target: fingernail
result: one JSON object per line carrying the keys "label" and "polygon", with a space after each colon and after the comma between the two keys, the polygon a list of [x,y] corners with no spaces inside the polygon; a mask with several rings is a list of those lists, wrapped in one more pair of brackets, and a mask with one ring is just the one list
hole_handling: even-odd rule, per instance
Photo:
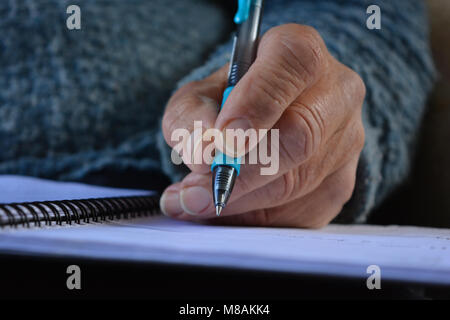
{"label": "fingernail", "polygon": [[207,190],[202,187],[195,186],[193,187],[189,187],[182,190],[180,194],[181,200],[181,206],[183,210],[189,214],[194,215],[198,215],[202,213],[212,203],[212,199],[210,194]]}
{"label": "fingernail", "polygon": [[[246,141],[246,137],[245,132],[253,127],[247,119],[241,118],[232,120],[224,129],[223,132],[225,139],[225,145],[226,149],[225,152],[229,155],[236,156],[245,154]],[[242,131],[238,136],[238,129],[244,130],[242,135]],[[227,130],[231,130],[232,131],[227,134]],[[229,139],[229,137],[237,137],[235,138]]]}
{"label": "fingernail", "polygon": [[180,201],[179,192],[177,192],[169,191],[162,194],[160,201],[160,208],[164,215],[174,217],[179,215],[183,213],[183,209],[181,206]]}

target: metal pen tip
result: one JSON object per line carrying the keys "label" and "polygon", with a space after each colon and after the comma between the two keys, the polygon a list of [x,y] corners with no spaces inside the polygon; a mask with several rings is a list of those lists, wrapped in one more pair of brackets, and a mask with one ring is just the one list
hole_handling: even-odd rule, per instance
{"label": "metal pen tip", "polygon": [[216,215],[219,216],[220,216],[221,212],[223,208],[224,207],[218,206],[214,207],[216,208]]}

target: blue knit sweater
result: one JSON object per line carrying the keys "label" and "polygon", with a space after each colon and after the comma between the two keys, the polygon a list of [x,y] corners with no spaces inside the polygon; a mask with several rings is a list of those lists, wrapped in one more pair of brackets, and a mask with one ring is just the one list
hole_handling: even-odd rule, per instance
{"label": "blue knit sweater", "polygon": [[[106,170],[124,175],[131,170],[157,176],[167,175],[174,179],[180,178],[186,171],[172,165],[159,131],[159,124],[164,105],[173,90],[182,84],[205,76],[229,60],[232,13],[219,1],[203,0],[63,1],[58,0],[38,1],[13,0],[0,2],[0,150],[0,174],[14,173],[66,180],[82,180],[90,175]],[[292,22],[311,25],[319,31],[333,56],[361,75],[367,87],[367,95],[363,111],[366,139],[358,169],[356,190],[352,199],[336,220],[342,222],[364,222],[371,211],[407,177],[427,97],[433,82],[434,70],[429,49],[426,13],[422,0],[267,0],[263,21],[263,32],[276,25]],[[82,31],[68,31],[65,27],[66,7],[70,4],[78,4],[82,11]],[[366,8],[372,4],[380,5],[382,15],[382,30],[366,29]]]}

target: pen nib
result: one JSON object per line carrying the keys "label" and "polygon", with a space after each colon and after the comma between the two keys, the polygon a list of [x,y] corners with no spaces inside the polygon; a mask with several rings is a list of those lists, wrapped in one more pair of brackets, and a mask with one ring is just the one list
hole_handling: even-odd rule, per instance
{"label": "pen nib", "polygon": [[219,216],[220,216],[221,212],[223,208],[220,206],[216,206],[216,215]]}

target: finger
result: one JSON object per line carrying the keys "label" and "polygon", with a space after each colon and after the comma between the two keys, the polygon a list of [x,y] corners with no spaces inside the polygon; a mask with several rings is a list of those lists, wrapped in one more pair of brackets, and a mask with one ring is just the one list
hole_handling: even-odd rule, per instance
{"label": "finger", "polygon": [[[306,161],[293,168],[288,167],[293,163],[287,155],[287,151],[280,147],[280,169],[275,175],[261,175],[262,165],[244,165],[239,176],[236,181],[233,192],[229,201],[231,208],[224,208],[224,214],[237,212],[248,211],[260,205],[264,207],[272,205],[278,205],[304,195],[315,189],[330,173],[335,171],[354,157],[358,157],[364,145],[364,129],[359,115],[355,113],[355,119],[351,120],[344,129],[338,131],[329,139],[327,144],[321,146],[319,151]],[[192,187],[200,187],[204,190],[201,197],[195,192],[200,192],[200,188],[195,188],[193,192],[186,193],[182,198],[188,203],[186,207],[191,214],[214,215],[214,207],[212,202],[211,179],[211,174],[203,175],[194,173],[187,176],[182,182],[182,190]],[[206,199],[203,206],[199,208],[197,198]],[[235,202],[240,203],[243,207],[232,209]],[[198,205],[190,208],[190,202]],[[291,169],[285,171],[286,167]],[[209,193],[209,201],[207,196]]]}
{"label": "finger", "polygon": [[180,199],[180,191],[182,190],[182,186],[181,182],[176,182],[178,183],[173,184],[166,188],[160,199],[160,207],[161,211],[164,215],[172,218],[176,218],[182,220],[187,220],[195,222],[200,222],[202,218],[191,214],[189,214],[186,212]]}
{"label": "finger", "polygon": [[345,166],[328,177],[323,182],[317,189],[305,196],[280,206],[268,208],[261,208],[249,212],[221,217],[208,220],[208,222],[215,224],[240,225],[283,227],[318,228],[324,227],[334,219],[341,211],[344,204],[350,200],[353,192],[356,178],[355,169],[358,159],[356,158]]}
{"label": "finger", "polygon": [[227,66],[225,66],[203,80],[190,83],[184,86],[176,92],[168,102],[163,118],[162,125],[162,129],[166,142],[180,154],[184,163],[193,171],[198,172],[209,172],[209,167],[203,160],[203,156],[202,152],[210,142],[204,140],[202,135],[206,130],[214,127],[215,120],[219,109],[219,102],[222,96],[226,84],[227,76]]}
{"label": "finger", "polygon": [[[254,63],[232,91],[215,122],[215,127],[222,131],[226,136],[226,129],[241,129],[245,131],[249,129],[270,129],[278,120],[287,107],[306,89],[315,83],[321,76],[326,69],[327,59],[327,51],[324,43],[316,31],[309,27],[292,24],[273,28],[264,35],[259,45],[257,57]],[[225,152],[230,155],[242,155],[248,142],[244,140],[236,142],[232,139],[225,139]],[[248,146],[251,150],[254,145]]]}
{"label": "finger", "polygon": [[361,109],[365,94],[365,87],[363,82],[357,74],[335,60],[326,75],[312,87],[300,95],[287,109],[274,127],[280,129],[280,145],[281,159],[286,160],[286,168],[295,167],[312,157],[340,131],[351,122],[361,123]]}
{"label": "finger", "polygon": [[[262,208],[281,205],[310,193],[319,186],[330,173],[341,167],[353,158],[358,158],[363,145],[363,134],[353,132],[361,130],[362,126],[356,122],[354,126],[352,121],[348,129],[343,131],[330,140],[330,146],[325,145],[321,151],[307,162],[297,168],[293,169],[273,180],[268,175],[269,182],[260,184],[263,180],[261,175],[257,172],[253,171],[256,166],[244,166],[241,174],[236,181],[234,189],[228,205],[223,211],[223,215],[230,215]],[[191,173],[182,180],[179,198],[183,211],[190,215],[202,218],[211,218],[216,214],[212,198],[211,181],[211,174],[203,174]],[[335,149],[336,153],[328,152]],[[356,172],[356,162],[353,168]]]}
{"label": "finger", "polygon": [[[287,194],[303,195],[314,189],[328,174],[347,161],[351,156],[359,154],[364,144],[364,130],[361,120],[361,107],[364,96],[364,85],[357,75],[340,65],[338,70],[332,70],[329,76],[321,80],[314,87],[307,91],[295,102],[288,109],[275,126],[280,129],[279,148],[272,148],[271,134],[267,135],[269,148],[272,154],[278,154],[280,158],[274,157],[271,165],[277,162],[275,175],[263,175],[261,170],[268,166],[260,164],[244,165],[234,187],[234,191],[230,200],[230,204],[241,197],[276,180],[276,186],[273,190],[286,190],[277,195],[268,193],[261,199],[272,201],[282,197]],[[189,204],[185,206],[191,214],[214,214],[214,208],[212,204],[211,185],[211,176],[203,174],[190,174],[183,181],[183,189],[195,186],[201,187],[206,191],[201,194],[209,193],[210,199],[204,202],[208,207],[199,207],[196,192],[187,192],[183,198]],[[311,111],[316,109],[323,110],[320,116]],[[262,202],[256,196],[254,202]],[[192,208],[189,203],[197,204]],[[326,134],[322,128],[327,127]],[[196,187],[194,191],[201,192]],[[251,200],[245,203],[253,204]],[[300,132],[307,132],[303,136]],[[246,163],[249,163],[247,154]]]}
{"label": "finger", "polygon": [[180,191],[181,187],[181,183],[179,182],[169,186],[164,192],[160,199],[160,208],[162,213],[168,216],[174,217],[181,215],[184,212],[181,206],[179,196]]}
{"label": "finger", "polygon": [[[305,92],[288,108],[273,128],[279,130],[279,139],[272,140],[272,131],[267,136],[268,145],[267,149],[271,150],[272,161],[269,165],[277,169],[274,175],[264,175],[262,169],[268,165],[244,165],[235,187],[238,194],[244,195],[265,185],[276,180],[280,181],[280,190],[289,185],[293,186],[293,192],[305,193],[317,186],[325,176],[334,171],[353,156],[359,154],[364,145],[364,130],[361,117],[361,108],[365,93],[364,84],[358,75],[339,63],[329,76],[322,79],[314,86]],[[289,171],[295,178],[296,183],[287,183],[286,178]],[[250,162],[248,153],[244,159],[246,164]],[[261,144],[257,151],[261,151]]]}
{"label": "finger", "polygon": [[321,188],[324,183],[334,183],[336,194],[335,198],[339,200],[338,195],[342,193],[344,197],[353,190],[358,160],[358,156],[354,156],[350,161],[322,179],[318,179],[316,184],[310,184],[310,188],[304,188],[301,184],[297,184],[295,180],[299,178],[294,177],[295,173],[285,175],[271,183],[247,194],[235,201],[229,204],[223,212],[224,216],[239,214],[243,212],[248,212],[261,209],[278,207],[296,200],[301,199]]}

